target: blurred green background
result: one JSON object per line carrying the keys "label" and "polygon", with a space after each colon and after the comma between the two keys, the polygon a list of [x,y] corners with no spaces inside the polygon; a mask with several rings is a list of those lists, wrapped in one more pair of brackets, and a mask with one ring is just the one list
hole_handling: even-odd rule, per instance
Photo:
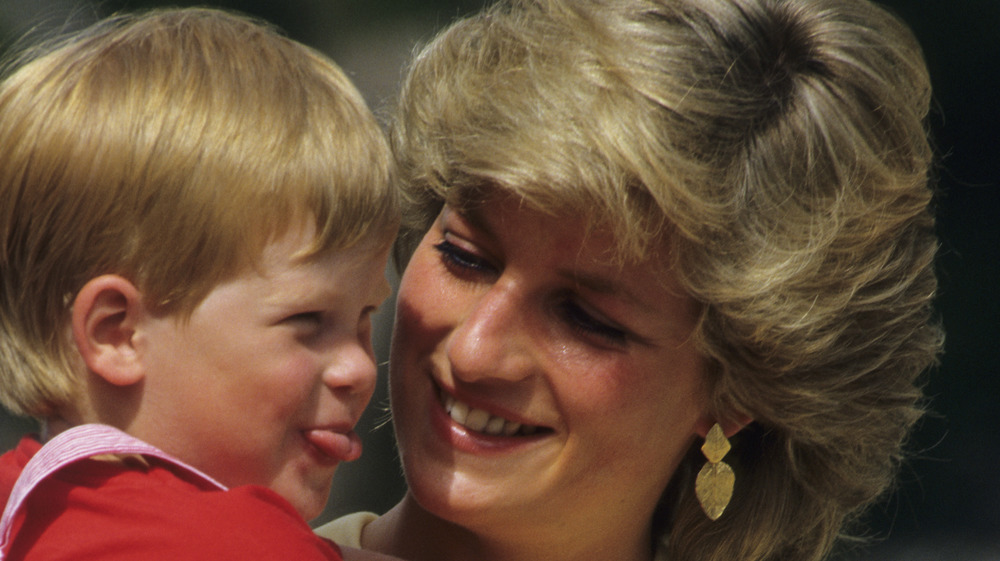
{"label": "blurred green background", "polygon": [[[1000,296],[1000,101],[1000,3],[996,0],[896,0],[885,2],[913,27],[924,47],[936,89],[936,103],[930,124],[940,158],[937,209],[942,246],[939,264],[941,287],[938,307],[947,331],[946,353],[940,367],[926,377],[932,413],[921,423],[910,446],[914,454],[902,472],[899,491],[870,514],[870,526],[878,540],[873,546],[842,554],[842,560],[1000,560],[1000,406]],[[208,5],[234,9],[272,21],[292,37],[327,53],[350,75],[375,111],[382,115],[391,104],[406,61],[414,48],[456,17],[483,7],[486,0],[325,0],[170,2],[150,0],[0,0],[0,51],[11,49],[18,39],[78,28],[112,13],[164,5]],[[366,445],[363,459],[340,467],[329,506],[317,523],[359,509],[381,512],[393,505],[404,489],[387,421],[384,366],[376,395],[359,428]],[[13,447],[21,434],[36,429],[30,420],[13,418],[0,410],[0,451]],[[383,360],[388,356],[391,302],[377,320],[376,351]]]}

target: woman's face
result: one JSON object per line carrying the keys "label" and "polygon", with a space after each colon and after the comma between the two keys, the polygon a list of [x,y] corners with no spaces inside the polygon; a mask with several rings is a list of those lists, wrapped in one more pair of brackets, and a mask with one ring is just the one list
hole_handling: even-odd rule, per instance
{"label": "woman's face", "polygon": [[475,531],[499,534],[549,535],[633,531],[649,534],[648,525],[638,522],[651,514],[661,493],[697,433],[708,429],[702,361],[689,338],[698,312],[695,304],[681,292],[662,266],[663,256],[620,266],[614,259],[614,240],[606,229],[587,230],[585,221],[575,217],[553,217],[525,208],[512,198],[498,197],[477,211],[465,213],[446,207],[416,250],[401,281],[391,362],[391,394],[395,425],[409,487],[419,503],[435,515]]}

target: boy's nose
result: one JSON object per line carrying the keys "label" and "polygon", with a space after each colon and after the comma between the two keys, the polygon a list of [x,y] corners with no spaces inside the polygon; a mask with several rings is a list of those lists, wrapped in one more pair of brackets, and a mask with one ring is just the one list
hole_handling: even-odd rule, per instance
{"label": "boy's nose", "polygon": [[333,359],[324,372],[323,382],[331,389],[339,393],[344,393],[361,398],[366,403],[373,393],[375,387],[377,370],[370,340],[366,339],[341,346],[336,350]]}

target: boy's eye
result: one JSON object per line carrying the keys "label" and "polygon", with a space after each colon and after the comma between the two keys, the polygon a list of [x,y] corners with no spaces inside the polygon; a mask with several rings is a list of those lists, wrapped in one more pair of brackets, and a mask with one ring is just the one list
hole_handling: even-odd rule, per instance
{"label": "boy's eye", "polygon": [[566,298],[559,303],[558,310],[562,317],[573,330],[587,337],[598,337],[602,342],[616,346],[625,346],[628,341],[628,333],[624,330],[616,327],[596,317],[579,304],[570,298]]}
{"label": "boy's eye", "polygon": [[296,338],[310,344],[323,334],[325,330],[324,325],[324,316],[321,312],[315,311],[294,314],[286,318],[282,324],[289,326]]}
{"label": "boy's eye", "polygon": [[493,275],[497,273],[496,268],[488,261],[468,251],[445,239],[433,246],[439,253],[443,262],[450,268],[457,271],[462,274]]}
{"label": "boy's eye", "polygon": [[299,321],[317,322],[321,320],[321,316],[320,312],[314,312],[307,312],[299,313],[294,315],[289,318],[290,320]]}
{"label": "boy's eye", "polygon": [[314,328],[322,323],[323,317],[321,313],[317,311],[313,311],[311,312],[304,312],[295,314],[286,318],[285,322],[300,327]]}

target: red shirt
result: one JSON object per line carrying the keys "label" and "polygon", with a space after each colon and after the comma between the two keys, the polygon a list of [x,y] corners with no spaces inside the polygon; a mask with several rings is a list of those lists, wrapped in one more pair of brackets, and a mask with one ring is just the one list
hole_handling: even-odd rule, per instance
{"label": "red shirt", "polygon": [[[106,561],[251,560],[342,561],[337,545],[315,535],[291,504],[270,489],[254,486],[244,486],[222,491],[158,459],[132,457],[120,461],[82,460],[60,469],[37,486],[15,520],[8,561],[76,561],[97,560]],[[26,436],[15,449],[0,457],[0,499],[5,505],[15,482],[29,459],[41,448],[37,440]]]}

